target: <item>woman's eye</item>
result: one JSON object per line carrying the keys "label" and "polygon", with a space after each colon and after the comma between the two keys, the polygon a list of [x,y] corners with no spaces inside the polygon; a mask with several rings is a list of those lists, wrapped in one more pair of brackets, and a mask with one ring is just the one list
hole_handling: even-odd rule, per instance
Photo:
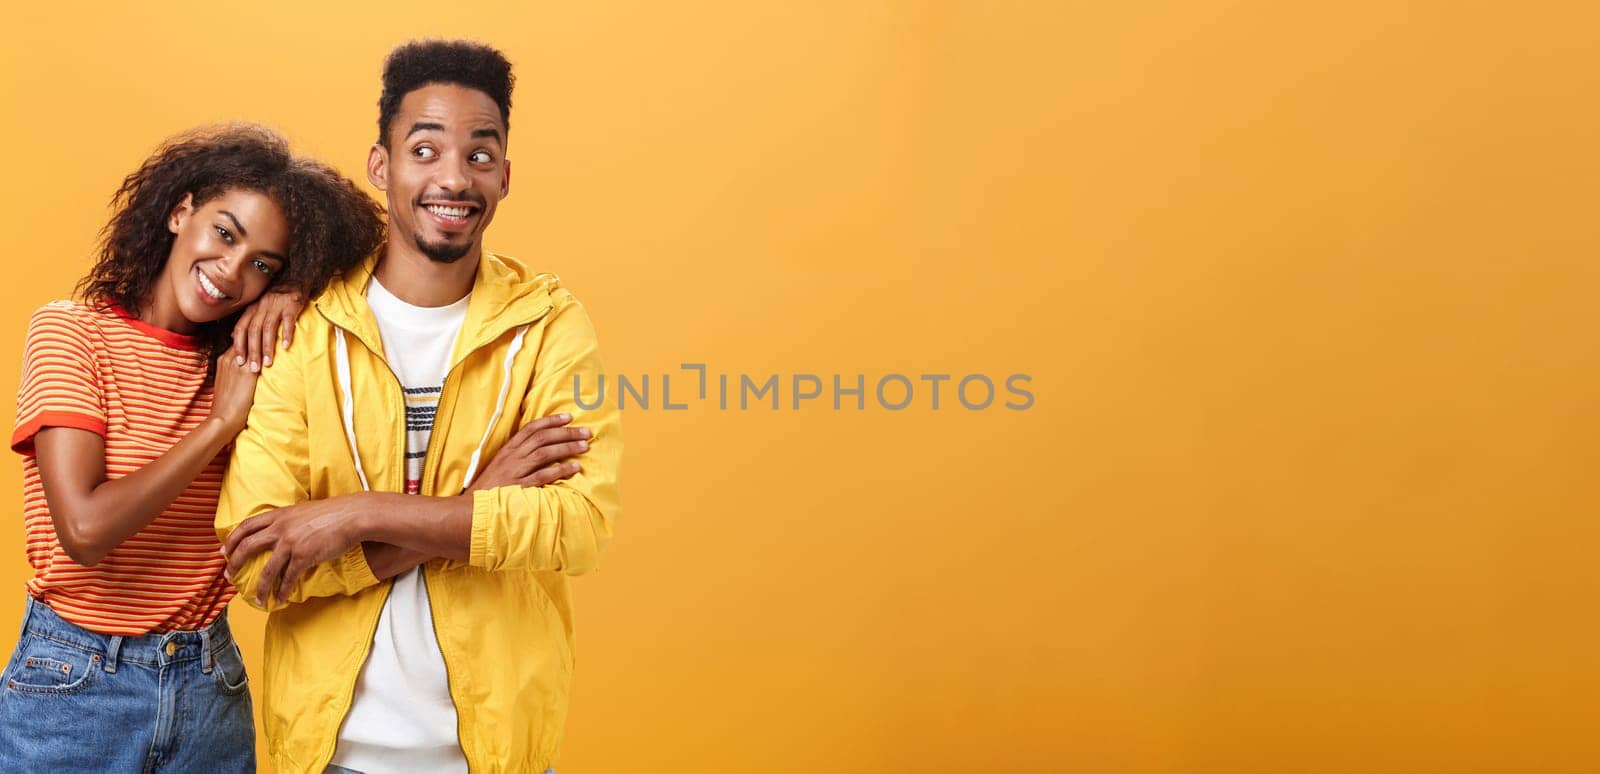
{"label": "woman's eye", "polygon": [[270,276],[273,272],[271,265],[264,261],[257,259],[253,261],[253,266],[263,273]]}
{"label": "woman's eye", "polygon": [[437,153],[430,147],[423,146],[414,149],[413,153],[416,157],[425,159],[433,157]]}
{"label": "woman's eye", "polygon": [[214,228],[220,237],[228,244],[233,244],[234,239],[230,232],[226,228],[219,226],[214,226]]}
{"label": "woman's eye", "polygon": [[474,163],[488,163],[492,161],[492,156],[487,152],[483,151],[479,151],[472,154],[470,158]]}

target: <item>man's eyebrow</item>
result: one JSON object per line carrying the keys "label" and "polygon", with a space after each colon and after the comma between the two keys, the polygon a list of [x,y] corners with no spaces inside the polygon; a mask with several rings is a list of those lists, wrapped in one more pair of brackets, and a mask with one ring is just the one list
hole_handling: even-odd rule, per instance
{"label": "man's eyebrow", "polygon": [[443,131],[445,128],[443,124],[432,122],[416,122],[410,128],[406,136],[407,139],[412,135],[422,131],[434,130],[435,131]]}
{"label": "man's eyebrow", "polygon": [[492,138],[503,143],[503,139],[499,130],[493,127],[474,129],[471,134],[472,139],[487,137]]}
{"label": "man's eyebrow", "polygon": [[248,233],[237,218],[230,212],[225,210],[221,210],[220,213],[228,218],[233,224],[242,237],[248,237]]}

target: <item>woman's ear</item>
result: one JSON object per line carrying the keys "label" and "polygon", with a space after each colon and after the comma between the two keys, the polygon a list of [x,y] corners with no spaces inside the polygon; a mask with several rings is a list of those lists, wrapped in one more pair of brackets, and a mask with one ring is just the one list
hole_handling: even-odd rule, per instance
{"label": "woman's ear", "polygon": [[171,233],[177,234],[185,220],[193,213],[193,194],[185,194],[183,198],[173,209],[169,214],[168,228]]}

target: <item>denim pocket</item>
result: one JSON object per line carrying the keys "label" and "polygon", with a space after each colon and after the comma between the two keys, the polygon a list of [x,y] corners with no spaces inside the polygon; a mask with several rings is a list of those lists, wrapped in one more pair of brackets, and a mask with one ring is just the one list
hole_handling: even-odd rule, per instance
{"label": "denim pocket", "polygon": [[14,660],[11,671],[6,678],[6,688],[19,693],[64,695],[77,693],[89,685],[95,673],[100,671],[102,656],[97,652],[78,646],[70,645],[30,633],[18,647],[19,657]]}
{"label": "denim pocket", "polygon": [[225,695],[238,695],[248,689],[248,678],[239,648],[236,642],[230,640],[227,645],[214,650],[213,655],[215,662],[213,673],[220,689]]}

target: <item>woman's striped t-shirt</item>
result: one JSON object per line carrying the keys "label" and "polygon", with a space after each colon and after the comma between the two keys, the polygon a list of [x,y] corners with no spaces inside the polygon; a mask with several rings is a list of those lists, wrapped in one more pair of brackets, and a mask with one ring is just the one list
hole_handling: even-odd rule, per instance
{"label": "woman's striped t-shirt", "polygon": [[209,415],[213,394],[206,382],[207,360],[196,339],[142,322],[119,307],[60,301],[44,306],[35,313],[28,329],[12,449],[23,455],[24,511],[27,556],[34,573],[26,589],[65,619],[96,632],[126,635],[204,627],[222,613],[234,591],[221,575],[225,564],[214,529],[214,516],[228,452],[213,460],[164,512],[90,568],[80,565],[65,554],[54,528],[39,473],[32,439],[46,427],[78,428],[104,436],[107,479],[120,478],[156,460]]}

